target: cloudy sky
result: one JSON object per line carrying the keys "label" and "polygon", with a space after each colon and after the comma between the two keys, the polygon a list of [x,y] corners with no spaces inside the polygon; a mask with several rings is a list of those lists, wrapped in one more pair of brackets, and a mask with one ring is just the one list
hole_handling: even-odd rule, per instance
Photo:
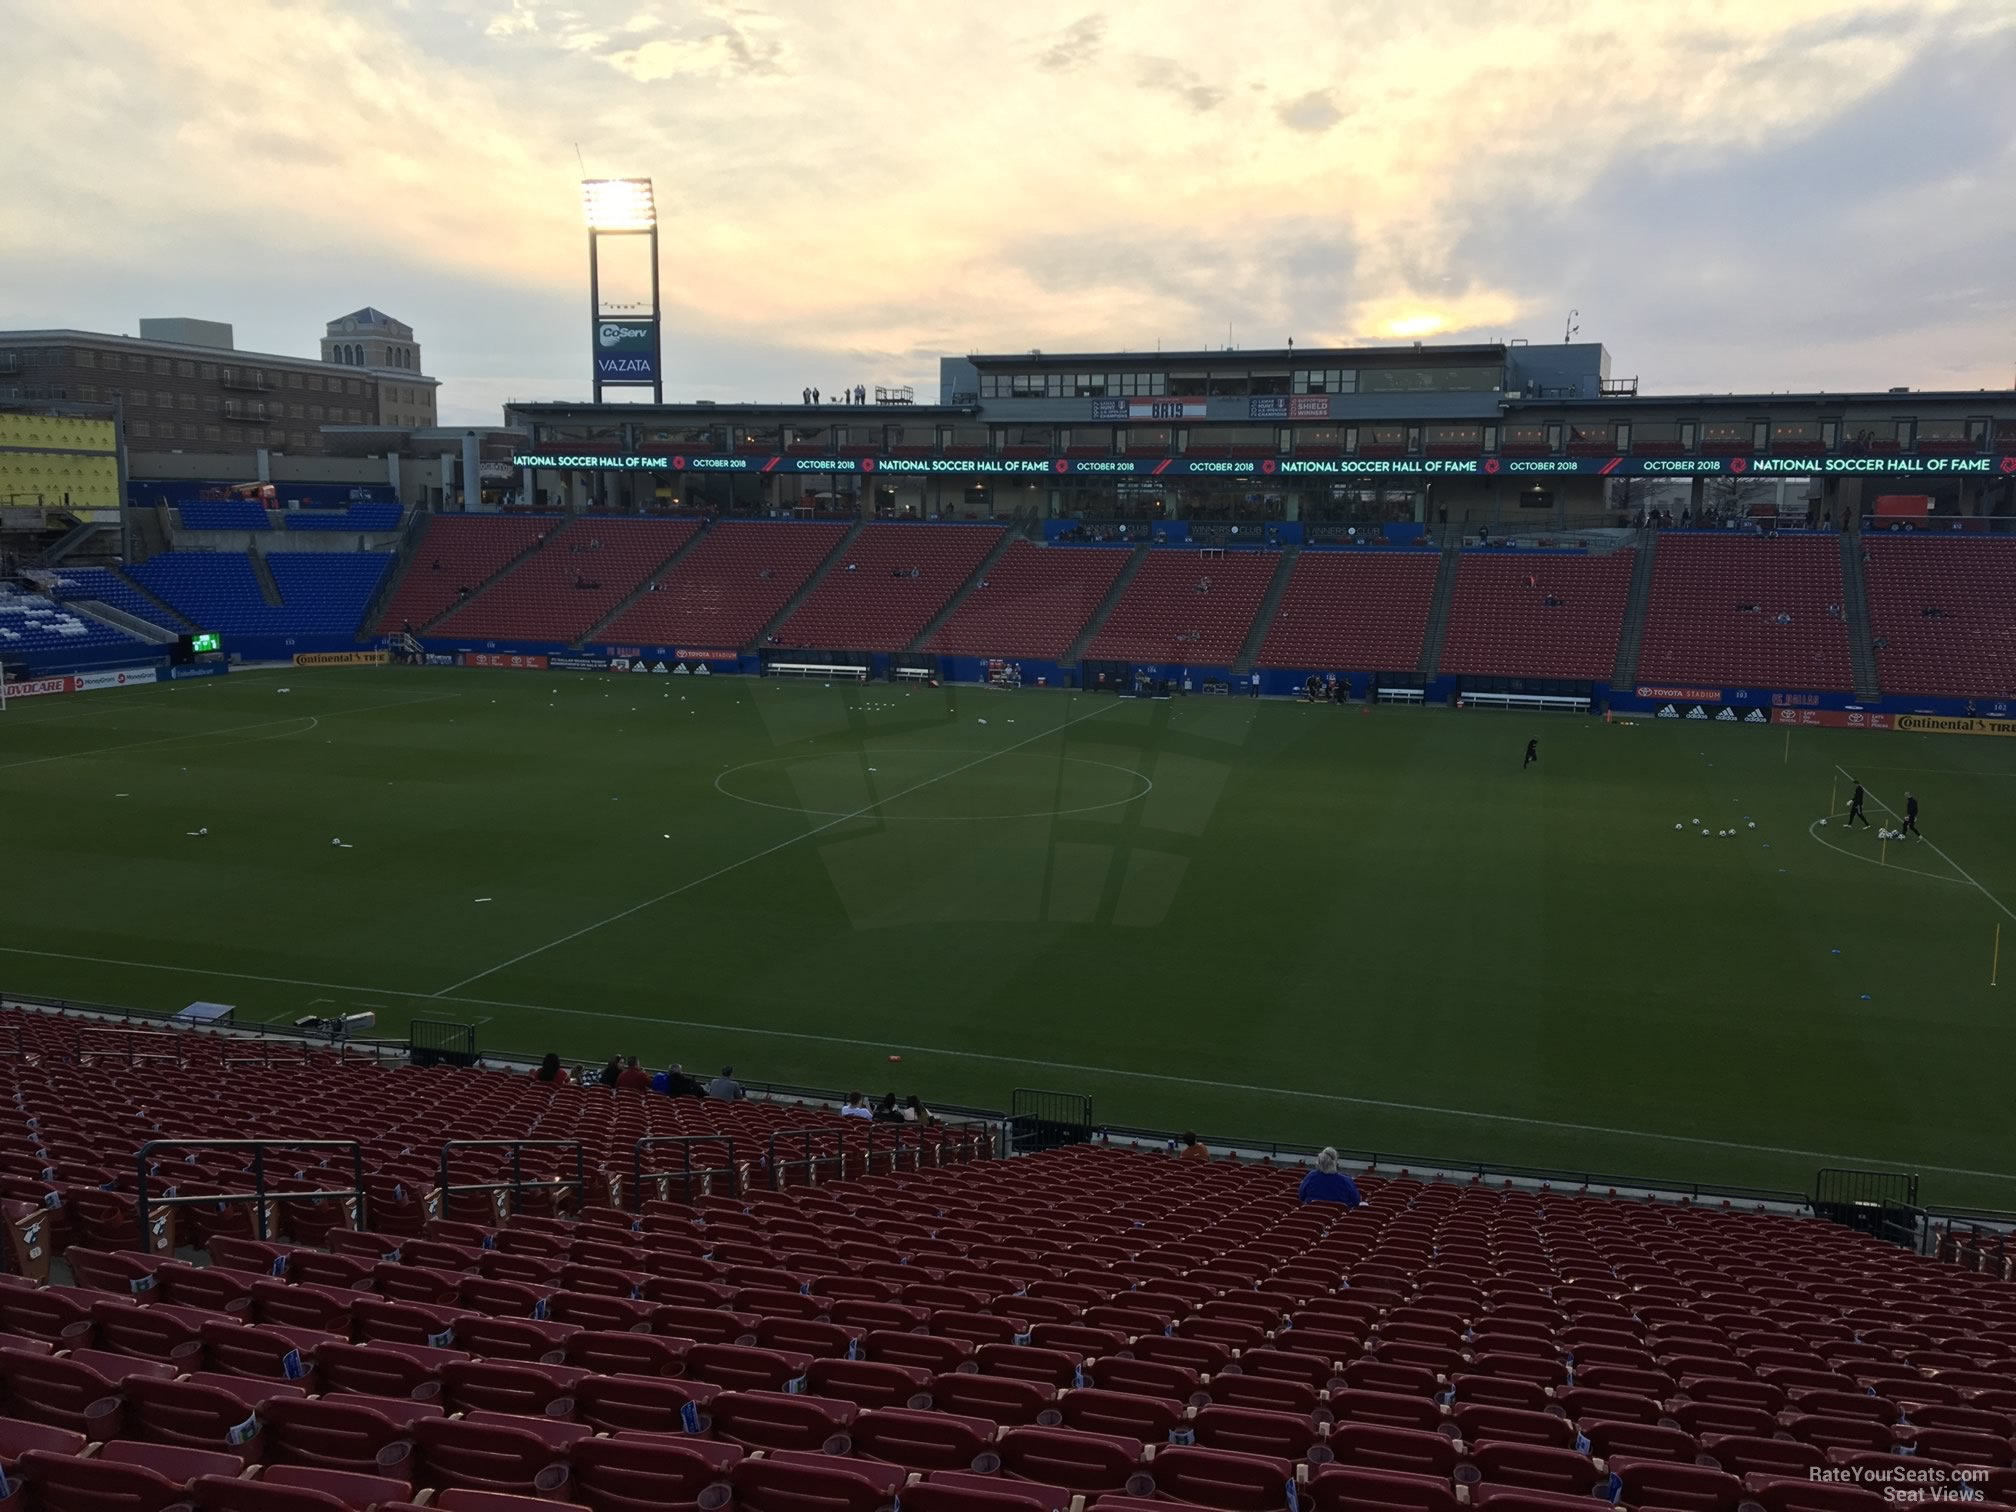
{"label": "cloudy sky", "polygon": [[589,329],[576,145],[591,174],[652,176],[662,212],[669,396],[725,399],[794,397],[804,384],[913,383],[932,397],[941,353],[1103,349],[1501,337],[1560,340],[1568,311],[1652,390],[2009,386],[2016,375],[2016,3],[2006,0],[1734,0],[1730,2],[1391,0],[1020,0],[1012,6],[945,0],[71,0],[0,0],[9,76],[9,150],[0,156],[0,324],[131,331],[142,314],[230,320],[244,348],[310,354],[325,319],[370,302],[415,326],[450,422],[496,420],[503,399],[585,394]]}

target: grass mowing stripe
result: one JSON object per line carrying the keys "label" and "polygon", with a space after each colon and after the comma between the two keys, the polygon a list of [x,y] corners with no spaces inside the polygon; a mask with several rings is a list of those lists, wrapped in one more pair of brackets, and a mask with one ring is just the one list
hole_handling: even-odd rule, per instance
{"label": "grass mowing stripe", "polygon": [[[1956,862],[1937,844],[1921,836],[1922,842],[1949,865],[1967,884],[1972,886],[1997,909],[2012,921],[2016,921],[2016,915],[1992,893]],[[1865,786],[1865,791],[1878,805],[1895,818],[1902,818],[1900,814]],[[1837,764],[1835,770],[1852,782],[1856,780],[1853,775]]]}
{"label": "grass mowing stripe", "polygon": [[444,693],[344,710],[327,711],[321,716],[296,716],[215,730],[195,732],[53,754],[0,764],[0,772],[60,761],[76,760],[183,741],[209,739],[314,720],[366,713],[461,698],[461,693]]}
{"label": "grass mowing stripe", "polygon": [[1,946],[0,953],[99,961],[103,964],[183,974],[492,1007],[557,1016],[757,1036],[981,1062],[1309,1101],[1676,1145],[1711,1148],[1898,1169],[1923,1170],[1997,1181],[2016,1181],[2016,1174],[1694,1136],[1673,1134],[1407,1102],[981,1052],[744,1025],[728,1025],[650,1015],[569,1008],[507,1000],[420,993],[382,987],[367,987],[82,956]]}
{"label": "grass mowing stripe", "polygon": [[868,814],[878,808],[1099,716],[1113,705],[1103,705],[1090,713],[1070,718],[1050,728],[855,809],[727,865],[456,982],[432,995],[444,999],[470,984],[681,895],[693,889]]}

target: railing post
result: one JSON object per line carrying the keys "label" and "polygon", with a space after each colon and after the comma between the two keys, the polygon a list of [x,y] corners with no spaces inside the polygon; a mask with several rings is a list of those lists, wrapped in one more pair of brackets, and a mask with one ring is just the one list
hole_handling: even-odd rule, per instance
{"label": "railing post", "polygon": [[577,1219],[581,1209],[587,1207],[585,1180],[585,1154],[583,1144],[577,1139],[575,1143],[577,1208],[576,1213]]}
{"label": "railing post", "polygon": [[369,1219],[368,1198],[364,1176],[361,1142],[353,1142],[353,1184],[358,1194],[356,1199],[359,1229],[368,1231],[370,1227]]}
{"label": "railing post", "polygon": [[148,1152],[152,1147],[151,1143],[142,1147],[137,1157],[137,1181],[136,1214],[140,1247],[145,1251],[152,1253],[148,1240],[149,1229]]}
{"label": "railing post", "polygon": [[270,1240],[265,1175],[265,1148],[263,1143],[257,1143],[253,1149],[254,1167],[255,1199],[257,1216],[257,1229],[261,1243]]}
{"label": "railing post", "polygon": [[521,1211],[522,1201],[522,1144],[513,1141],[511,1148],[511,1168],[512,1174],[511,1197],[511,1210],[515,1216]]}

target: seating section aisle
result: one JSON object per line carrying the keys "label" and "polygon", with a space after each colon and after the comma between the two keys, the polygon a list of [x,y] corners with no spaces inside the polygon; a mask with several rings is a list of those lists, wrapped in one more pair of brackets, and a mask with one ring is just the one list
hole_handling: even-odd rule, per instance
{"label": "seating section aisle", "polygon": [[718,521],[650,591],[605,628],[601,638],[613,644],[737,650],[753,641],[843,539],[849,526],[830,522]]}
{"label": "seating section aisle", "polygon": [[533,546],[542,534],[560,529],[561,519],[549,516],[441,515],[431,518],[405,572],[387,602],[376,629],[382,634],[398,631],[407,623],[422,628],[454,604],[462,588],[474,591],[519,555]]}
{"label": "seating section aisle", "polygon": [[1636,552],[1628,549],[1597,557],[1530,553],[1466,552],[1460,557],[1440,663],[1442,673],[1478,677],[1607,680],[1613,672],[1619,635],[1629,599]]}
{"label": "seating section aisle", "polygon": [[63,567],[52,585],[53,595],[60,601],[82,599],[100,602],[179,634],[188,631],[189,624],[139,591],[119,571],[108,568],[83,568]]}
{"label": "seating section aisle", "polygon": [[1019,540],[1008,548],[924,648],[942,655],[1059,659],[1068,652],[1130,559],[1124,550],[1090,547],[1048,546]]}
{"label": "seating section aisle", "polygon": [[179,507],[181,524],[186,530],[266,530],[271,528],[267,510],[257,499],[230,499],[226,500],[186,502]]}
{"label": "seating section aisle", "polygon": [[[1918,1487],[1970,1487],[1993,1508],[2016,1496],[2016,1286],[1810,1219],[1363,1175],[1364,1208],[1297,1203],[1297,1169],[1078,1147],[1020,1159],[978,1159],[971,1137],[947,1130],[881,1130],[795,1109],[560,1088],[475,1069],[392,1070],[320,1056],[302,1066],[64,1064],[79,1029],[47,1020],[22,1029],[50,1054],[0,1062],[0,1186],[30,1220],[40,1210],[78,1285],[0,1285],[0,1449],[32,1512],[103,1506],[316,1512],[432,1498],[446,1512],[482,1512],[474,1489],[629,1512],[652,1506],[875,1512],[897,1500],[928,1512],[1055,1512],[1081,1496],[1093,1512],[1191,1505],[1227,1512],[1456,1512],[1469,1503],[1536,1512],[1588,1503],[1710,1512],[1881,1512],[1867,1477],[1904,1462]],[[168,1127],[364,1141],[372,1229],[352,1232],[328,1193],[351,1183],[348,1152],[303,1165],[281,1219],[296,1247],[252,1239],[248,1207],[180,1209],[210,1268],[136,1251],[132,1150]],[[506,1223],[486,1194],[450,1194],[441,1218],[427,1212],[442,1139],[526,1136],[585,1139],[592,1165],[623,1171],[643,1128],[702,1134],[706,1159],[752,1158],[747,1187],[627,1208],[537,1193]],[[163,1150],[161,1178],[194,1197],[248,1189],[243,1150]],[[769,1131],[810,1124],[827,1163],[816,1184],[761,1162]],[[486,1180],[507,1158],[466,1154],[456,1180]],[[902,1169],[865,1168],[874,1133],[887,1160],[903,1135]]]}
{"label": "seating section aisle", "polygon": [[874,652],[903,650],[966,583],[1003,534],[999,526],[880,523],[866,526],[850,545],[844,562],[837,562],[774,635],[777,645]]}
{"label": "seating section aisle", "polygon": [[1258,665],[1328,671],[1414,671],[1419,665],[1441,560],[1440,552],[1354,549],[1341,551],[1304,550],[1298,557],[1257,659]]}
{"label": "seating section aisle", "polygon": [[591,516],[574,519],[549,538],[544,546],[437,626],[435,633],[450,637],[572,643],[580,639],[619,603],[637,589],[701,527],[694,521]]}
{"label": "seating section aisle", "polygon": [[1207,559],[1194,550],[1155,547],[1141,565],[1085,653],[1092,659],[1203,666],[1230,666],[1239,655],[1281,559],[1277,552],[1233,553]]}
{"label": "seating section aisle", "polygon": [[100,653],[126,648],[142,653],[153,653],[155,646],[99,621],[70,611],[47,597],[0,589],[0,651],[8,662],[18,660],[56,665],[67,655],[78,655],[84,660],[104,660]]}
{"label": "seating section aisle", "polygon": [[133,579],[202,629],[228,634],[251,635],[340,634],[354,632],[370,598],[394,558],[388,553],[273,553],[265,559],[284,600],[279,606],[266,603],[249,556],[244,553],[169,551],[129,570]]}
{"label": "seating section aisle", "polygon": [[1845,620],[1839,616],[1844,598],[1837,536],[1789,536],[1766,538],[1668,531],[1659,538],[1640,662],[1640,680],[1652,684],[1852,690],[1853,682]]}
{"label": "seating section aisle", "polygon": [[273,552],[265,558],[293,621],[293,628],[316,633],[354,633],[394,559],[391,553]]}
{"label": "seating section aisle", "polygon": [[1888,693],[2003,699],[2016,697],[2016,542],[1997,540],[1941,540],[1905,535],[1864,536],[1872,638],[1883,643],[1875,653],[1881,686]]}
{"label": "seating section aisle", "polygon": [[402,506],[395,502],[359,502],[340,509],[310,509],[290,510],[284,515],[285,529],[292,530],[356,531],[380,533],[398,530],[403,514]]}

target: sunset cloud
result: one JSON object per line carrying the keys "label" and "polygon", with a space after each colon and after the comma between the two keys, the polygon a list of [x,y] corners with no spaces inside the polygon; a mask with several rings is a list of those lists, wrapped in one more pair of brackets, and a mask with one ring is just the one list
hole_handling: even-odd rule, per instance
{"label": "sunset cloud", "polygon": [[661,208],[670,388],[682,397],[779,398],[814,380],[934,384],[940,352],[1133,346],[1374,340],[1557,339],[1567,308],[1651,387],[2008,385],[2016,122],[2002,103],[2016,60],[2016,12],[2002,0],[1773,0],[1772,5],[1560,3],[1543,14],[1444,0],[1398,10],[1364,0],[1118,4],[1035,0],[1010,8],[908,0],[428,0],[250,0],[222,9],[193,0],[71,0],[61,7],[4,0],[16,142],[0,162],[0,324],[132,329],[140,314],[183,313],[232,320],[245,346],[305,352],[328,316],[370,302],[415,325],[451,418],[495,419],[500,384],[566,397],[587,389],[585,258],[574,183],[581,173],[652,175]]}

